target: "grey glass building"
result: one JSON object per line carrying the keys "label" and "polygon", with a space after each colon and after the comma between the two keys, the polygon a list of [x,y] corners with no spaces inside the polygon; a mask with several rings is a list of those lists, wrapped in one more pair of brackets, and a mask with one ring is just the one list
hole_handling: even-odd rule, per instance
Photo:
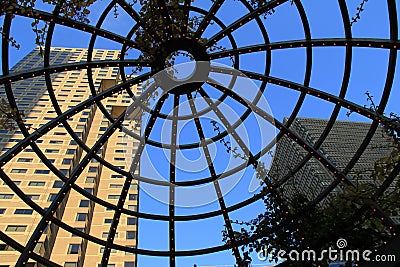
{"label": "grey glass building", "polygon": [[[382,130],[378,129],[364,152],[352,168],[347,167],[350,161],[362,143],[371,125],[363,122],[343,121],[337,120],[327,137],[322,143],[319,149],[321,153],[339,168],[342,172],[347,173],[354,183],[367,183],[373,181],[371,175],[373,171],[375,162],[380,159],[387,156],[392,150],[392,142],[389,136]],[[291,175],[291,171],[307,156],[307,152],[300,146],[289,138],[285,136],[277,142],[275,154],[269,173],[272,180],[276,183],[283,179],[290,177],[282,186],[283,197],[289,199],[298,192],[308,197],[309,200],[313,200],[334,181],[335,177],[324,166],[321,162],[312,157],[307,163],[302,166],[296,174]],[[316,145],[329,120],[309,118],[297,118],[292,124],[291,129],[312,145]],[[337,186],[328,197],[321,202],[322,205],[341,188]]]}

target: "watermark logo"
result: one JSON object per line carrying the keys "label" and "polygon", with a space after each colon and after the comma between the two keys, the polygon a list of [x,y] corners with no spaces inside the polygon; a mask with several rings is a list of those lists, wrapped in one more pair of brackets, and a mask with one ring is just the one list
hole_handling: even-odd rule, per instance
{"label": "watermark logo", "polygon": [[341,249],[347,247],[347,241],[345,239],[341,238],[337,240],[336,244],[339,249]]}
{"label": "watermark logo", "polygon": [[257,254],[259,260],[264,261],[268,260],[272,262],[274,257],[278,257],[280,260],[301,261],[318,261],[341,262],[356,262],[361,260],[366,261],[395,261],[395,255],[377,255],[374,257],[372,257],[372,250],[363,250],[365,251],[345,249],[348,245],[347,240],[343,238],[339,238],[336,243],[337,248],[330,247],[327,249],[318,252],[314,250],[305,250],[301,251],[295,250],[288,251],[282,250],[277,251],[275,250],[270,251],[266,246],[261,250]]}

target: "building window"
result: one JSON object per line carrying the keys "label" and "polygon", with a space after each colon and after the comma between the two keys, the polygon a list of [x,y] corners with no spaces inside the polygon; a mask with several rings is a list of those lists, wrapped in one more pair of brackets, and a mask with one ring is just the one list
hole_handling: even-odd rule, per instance
{"label": "building window", "polygon": [[67,165],[71,164],[72,160],[73,159],[63,159],[62,163],[63,165]]}
{"label": "building window", "polygon": [[79,206],[80,207],[89,207],[89,200],[81,200]]}
{"label": "building window", "polygon": [[27,172],[27,169],[13,169],[12,168],[11,173],[19,173],[23,174]]}
{"label": "building window", "polygon": [[16,209],[14,213],[15,214],[31,215],[33,214],[33,210],[31,209]]}
{"label": "building window", "polygon": [[64,265],[64,267],[77,267],[77,263],[75,262],[65,262]]}
{"label": "building window", "polygon": [[137,195],[135,194],[129,194],[129,200],[136,200],[137,199]]}
{"label": "building window", "polygon": [[131,240],[131,239],[135,239],[136,237],[136,232],[134,231],[127,231],[126,234],[126,239]]}
{"label": "building window", "polygon": [[7,225],[6,232],[25,232],[27,227],[28,226],[20,225],[9,225],[8,227]]}
{"label": "building window", "polygon": [[80,248],[80,244],[69,244],[68,251],[67,253],[70,254],[78,254]]}
{"label": "building window", "polygon": [[[79,227],[75,228],[75,229],[81,232],[84,232],[85,228]],[[71,237],[77,236],[77,234],[76,236],[73,232],[71,235]]]}
{"label": "building window", "polygon": [[58,194],[50,194],[48,198],[48,202],[52,202],[56,199],[57,195]]}
{"label": "building window", "polygon": [[94,173],[92,172],[97,172],[97,167],[89,167],[88,173],[89,172]]}
{"label": "building window", "polygon": [[46,148],[45,153],[59,153],[59,150],[57,149],[47,149]]}
{"label": "building window", "polygon": [[111,224],[112,223],[112,219],[104,219],[104,223],[107,224]]}
{"label": "building window", "polygon": [[135,267],[135,262],[124,262],[124,267]]}
{"label": "building window", "polygon": [[41,195],[28,195],[26,196],[32,200],[39,200],[40,196]]}
{"label": "building window", "polygon": [[85,183],[94,183],[95,181],[95,177],[87,177],[85,181]]}
{"label": "building window", "polygon": [[92,188],[84,188],[85,191],[91,194],[93,194],[94,189]]}
{"label": "building window", "polygon": [[13,194],[0,194],[0,199],[12,199],[13,198]]}
{"label": "building window", "polygon": [[45,184],[45,182],[37,181],[32,181],[27,185],[32,186],[44,186]]}
{"label": "building window", "polygon": [[[64,142],[60,140],[50,140],[50,142],[48,143],[53,144],[61,144]],[[54,118],[49,118],[50,120]]]}
{"label": "building window", "polygon": [[[125,252],[125,255],[133,255],[136,253],[129,252]],[[128,248],[134,248],[134,246],[128,246]]]}
{"label": "building window", "polygon": [[[118,251],[116,249],[112,249],[111,248],[110,253],[115,253]],[[104,249],[106,248],[103,247],[101,248],[100,249],[101,253],[104,253]]]}
{"label": "building window", "polygon": [[7,209],[2,208],[4,209],[0,209],[0,214],[4,214],[6,210]]}
{"label": "building window", "polygon": [[87,215],[87,213],[77,213],[76,220],[77,221],[86,221]]}
{"label": "building window", "polygon": [[121,184],[111,184],[110,183],[109,188],[121,188],[124,186]]}
{"label": "building window", "polygon": [[130,186],[130,190],[137,190],[138,189],[138,185],[136,184],[131,184]]}
{"label": "building window", "polygon": [[130,217],[128,218],[127,219],[127,225],[136,225],[137,219],[135,218]]}
{"label": "building window", "polygon": [[38,174],[49,174],[50,172],[50,170],[35,170],[35,172],[33,173]]}
{"label": "building window", "polygon": [[34,160],[31,158],[18,158],[17,162],[31,162]]}
{"label": "building window", "polygon": [[119,199],[120,195],[108,195],[108,199]]}
{"label": "building window", "polygon": [[75,153],[75,149],[67,149],[66,154],[74,154]]}
{"label": "building window", "polygon": [[135,205],[128,205],[128,210],[135,211],[137,210],[137,206]]}
{"label": "building window", "polygon": [[53,185],[53,188],[63,188],[61,187],[65,184],[64,183],[63,181],[55,181]]}

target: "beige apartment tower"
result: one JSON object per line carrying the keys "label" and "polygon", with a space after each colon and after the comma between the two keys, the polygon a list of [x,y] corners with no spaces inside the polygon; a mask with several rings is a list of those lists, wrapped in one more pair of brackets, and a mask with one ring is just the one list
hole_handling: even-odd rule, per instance
{"label": "beige apartment tower", "polygon": [[[57,110],[64,112],[91,97],[87,70],[74,70],[51,74],[51,81],[58,107],[51,101],[44,76],[38,76],[12,83],[12,89],[19,109],[24,111],[24,118],[31,133],[58,116]],[[27,196],[44,209],[50,206],[63,184],[61,180],[51,172],[31,148],[27,147],[1,169]],[[50,222],[37,244],[34,251],[62,266],[68,267],[89,266],[99,266],[105,248],[74,235]],[[71,227],[106,241],[115,211],[93,202],[72,188],[60,205],[55,216]],[[22,245],[26,244],[42,217],[21,200],[6,184],[0,181],[0,230]],[[71,136],[65,125],[61,124],[35,142],[39,148],[56,168],[68,178],[71,172],[81,161],[86,153]],[[75,184],[89,193],[113,204],[117,204],[124,182],[124,176],[113,171],[92,159],[77,180]],[[107,129],[111,122],[104,114],[98,105],[93,105],[68,119],[68,123],[72,130],[87,147],[91,148]],[[111,164],[127,171],[124,152],[127,148],[123,140],[122,132],[116,131],[102,147],[97,154]],[[124,246],[135,247],[137,243],[137,218],[121,215],[114,243]],[[88,49],[52,47],[50,55],[51,65],[73,63],[87,60]],[[93,68],[91,75],[97,93],[118,83],[118,68]],[[101,104],[113,117],[117,116],[134,101],[126,92],[102,100]],[[111,251],[108,267],[136,267],[136,258],[134,254],[117,251]],[[43,66],[43,61],[37,47],[23,59],[10,71],[18,72]],[[12,131],[1,130],[0,143],[1,155],[24,138],[18,128]],[[0,240],[0,267],[13,267],[21,254]],[[133,181],[129,190],[124,208],[136,211],[138,198],[137,182]],[[92,61],[118,59],[119,50],[93,50]],[[27,266],[43,266],[30,259]],[[136,95],[140,95],[140,87],[131,88]],[[0,88],[0,97],[6,98],[4,88]]]}

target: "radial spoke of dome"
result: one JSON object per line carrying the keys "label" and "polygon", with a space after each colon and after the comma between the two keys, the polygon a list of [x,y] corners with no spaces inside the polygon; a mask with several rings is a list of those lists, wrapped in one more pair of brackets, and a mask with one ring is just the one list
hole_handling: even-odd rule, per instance
{"label": "radial spoke of dome", "polygon": [[[123,44],[121,48],[120,57],[121,60],[124,61],[127,54],[128,47],[127,44]],[[138,24],[137,24],[133,26],[129,32],[126,37],[129,39],[131,39],[133,35],[137,30],[139,26]],[[126,82],[126,76],[124,67],[120,66],[119,70],[120,74],[120,79],[121,77],[122,82]],[[126,89],[126,90],[128,94],[131,98],[134,98],[135,96],[131,89],[129,88]],[[149,66],[150,68],[150,65]],[[132,73],[133,75],[133,72]]]}
{"label": "radial spoke of dome", "polygon": [[115,122],[112,126],[107,129],[104,133],[96,142],[90,151],[82,160],[71,173],[71,174],[68,180],[62,187],[53,201],[48,208],[32,234],[29,239],[23,251],[17,261],[16,265],[19,266],[26,262],[30,256],[30,253],[39,239],[48,223],[48,219],[54,214],[66,196],[69,192],[72,186],[78,178],[82,172],[89,163],[94,154],[100,149],[102,148],[104,144],[108,142],[109,137],[117,130],[122,123],[124,118],[123,113]]}
{"label": "radial spoke of dome", "polygon": [[218,52],[210,53],[210,60],[227,57],[239,54],[244,54],[257,52],[269,50],[276,50],[292,48],[307,47],[311,46],[314,47],[338,47],[342,46],[359,47],[381,48],[384,49],[395,49],[400,50],[400,41],[395,41],[387,39],[361,38],[355,38],[351,39],[343,38],[326,38],[322,39],[300,40],[277,42],[266,44],[258,44],[242,47],[235,49],[230,49],[223,51]]}
{"label": "radial spoke of dome", "polygon": [[[248,155],[248,160],[251,165],[256,169],[259,162],[255,158],[250,150],[245,144],[240,136],[236,133],[235,128],[232,127],[227,119],[207,94],[201,87],[199,91],[203,98],[212,109],[217,116],[224,125],[228,133],[230,133],[243,151],[245,155]],[[266,178],[261,178],[267,186],[267,190],[271,191],[272,195],[276,196],[276,201],[289,213],[289,209],[285,206],[284,202],[274,188],[271,182],[268,177],[264,177]]]}
{"label": "radial spoke of dome", "polygon": [[243,153],[249,157],[250,164],[254,164],[254,166],[256,166],[256,162],[250,150],[240,136],[232,126],[227,119],[220,110],[211,99],[204,90],[203,88],[199,88],[199,92],[202,97],[207,104],[213,111],[219,119],[226,129],[226,130],[235,140],[238,144],[238,146],[242,149]]}
{"label": "radial spoke of dome", "polygon": [[[115,1],[111,1],[106,7],[101,14],[95,26],[97,28],[102,28],[102,26],[104,22],[108,15],[114,7],[116,7],[117,3]],[[87,79],[89,86],[90,91],[93,97],[97,94],[97,89],[94,84],[92,68],[90,66],[87,70]],[[97,35],[96,34],[92,34],[90,39],[88,48],[87,53],[87,61],[89,62],[92,60],[94,47],[95,47],[95,43],[97,39]],[[106,109],[101,101],[97,101],[96,103],[97,107],[107,120],[108,119],[111,123],[111,124],[115,121],[111,114]],[[134,26],[134,27],[138,26],[138,22]],[[121,45],[126,45],[125,43]],[[131,38],[126,38],[129,39]]]}
{"label": "radial spoke of dome", "polygon": [[[301,1],[295,1],[295,3],[301,19],[303,27],[305,39],[307,42],[311,41],[311,32],[310,27],[307,16]],[[313,57],[313,51],[312,46],[306,46],[306,68],[304,76],[304,80],[303,84],[305,87],[309,87],[311,78]],[[302,91],[293,110],[285,124],[286,127],[289,128],[295,120],[299,113],[301,108],[303,105],[307,95],[306,91]],[[278,142],[283,136],[280,132],[276,138]],[[337,110],[339,111],[341,107],[336,104]],[[287,176],[291,175],[293,173],[293,169],[292,169]],[[349,78],[345,74],[343,79]],[[331,117],[331,123],[334,122]],[[277,184],[276,187],[278,187],[281,185]],[[311,153],[308,153],[310,156],[311,158]]]}
{"label": "radial spoke of dome", "polygon": [[[60,116],[52,120],[35,131],[23,140],[18,143],[12,148],[2,155],[0,157],[0,166],[2,166],[12,158],[21,152],[26,146],[30,145],[30,143],[35,141],[50,131],[54,128],[58,126],[59,123],[64,121],[80,112],[90,106],[94,104],[95,102],[110,96],[121,91],[124,87],[129,86],[133,86],[149,78],[153,74],[147,73],[127,81],[126,83],[122,83],[112,87],[106,90],[91,98],[84,101],[72,108],[65,112]],[[145,94],[142,94],[140,98],[138,98],[138,102],[143,101],[143,97],[145,97]],[[3,56],[3,64],[5,59]],[[135,105],[141,105],[140,103]],[[12,106],[13,108],[16,106]]]}
{"label": "radial spoke of dome", "polygon": [[241,27],[262,14],[262,13],[267,12],[272,9],[275,8],[280,5],[289,1],[290,0],[273,0],[269,2],[268,2],[264,5],[245,15],[231,24],[227,27],[220,31],[212,37],[204,44],[206,47],[210,47],[228,34]]}
{"label": "radial spoke of dome", "polygon": [[113,67],[117,67],[122,66],[127,67],[138,66],[149,67],[150,63],[146,61],[138,60],[132,59],[134,60],[128,59],[130,60],[103,60],[87,62],[81,62],[69,63],[57,65],[52,65],[47,67],[43,67],[26,70],[19,72],[13,72],[7,75],[0,75],[0,84],[3,84],[31,78],[49,73],[50,74],[58,73],[75,70],[79,70],[86,69],[90,67],[96,68]]}
{"label": "radial spoke of dome", "polygon": [[22,12],[20,8],[14,8],[13,12],[17,15],[27,17],[35,18],[43,21],[54,22],[60,25],[68,27],[75,29],[92,34],[95,34],[104,38],[117,42],[124,44],[128,44],[131,47],[136,49],[137,45],[134,41],[125,38],[122,36],[109,31],[97,28],[91,25],[87,24],[81,22],[66,18],[60,17],[44,11],[33,9],[33,13],[26,12]]}
{"label": "radial spoke of dome", "polygon": [[[2,41],[1,39],[2,49],[1,53],[2,57],[2,73],[5,75],[9,75],[9,37],[11,24],[13,16],[9,14],[6,14],[3,24]],[[23,121],[21,113],[16,103],[13,92],[12,93],[11,83],[5,83],[4,87],[9,105],[15,117],[13,120],[17,123],[18,127],[21,131],[25,138],[29,133]],[[0,155],[0,160],[2,157]]]}
{"label": "radial spoke of dome", "polygon": [[[242,98],[233,91],[229,91],[228,94],[235,100],[243,105],[252,107],[253,111],[262,117],[267,121],[275,125],[288,137],[304,148],[308,152],[312,154],[314,158],[320,162],[328,170],[336,176],[335,181],[322,192],[318,195],[316,199],[309,204],[304,210],[307,210],[312,208],[316,205],[330,193],[337,185],[339,183],[343,181],[353,187],[356,186],[347,174],[342,172],[329,160],[317,150],[315,149],[303,139],[290,129],[289,129],[282,123],[281,123],[276,119],[272,117],[263,110],[251,103]],[[224,92],[225,89],[218,85],[213,85],[218,89]],[[387,220],[393,228],[393,222],[390,218]],[[388,215],[381,214],[386,218]]]}
{"label": "radial spoke of dome", "polygon": [[320,162],[330,171],[343,180],[350,184],[354,184],[349,177],[340,173],[340,172],[334,164],[318,151],[313,148],[310,144],[278,120],[266,112],[262,109],[250,102],[244,99],[234,92],[226,89],[217,84],[211,84],[216,88],[222,92],[226,92],[230,97],[239,103],[246,107],[250,107],[257,115],[261,117],[272,125],[273,125],[286,135],[288,137],[294,141],[299,145],[312,154],[314,158]]}
{"label": "radial spoke of dome", "polygon": [[[47,33],[45,46],[44,53],[44,68],[49,68],[50,64],[50,53],[52,36],[54,32],[55,23],[51,21]],[[32,147],[38,156],[46,166],[64,182],[68,179],[53,165],[36,145]],[[58,116],[62,116],[62,112],[58,104],[52,85],[51,77],[49,72],[45,72],[45,76],[47,89],[54,108],[58,115]],[[67,120],[62,121],[64,127],[70,135],[85,152],[89,153],[90,149],[77,135],[74,131],[70,126]],[[102,158],[95,154],[93,158],[95,159],[106,167],[118,173],[119,173],[120,169],[106,161]],[[82,194],[88,193],[85,190],[74,184],[73,188]],[[65,64],[66,66],[75,64],[73,63],[69,64]],[[113,119],[112,123],[115,121]]]}
{"label": "radial spoke of dome", "polygon": [[[114,238],[117,230],[120,219],[121,213],[121,209],[123,208],[132,180],[130,176],[126,178],[123,187],[121,191],[116,210],[115,210],[114,214],[108,235],[107,240],[101,262],[102,266],[107,266],[111,251],[110,247],[113,243]],[[141,157],[141,155],[144,149],[146,142],[150,135],[157,118],[157,116],[169,95],[168,93],[164,93],[159,99],[156,104],[154,108],[156,112],[152,114],[143,132],[144,138],[140,142],[137,148],[130,167],[128,172],[133,173],[137,170]]]}
{"label": "radial spoke of dome", "polygon": [[224,2],[226,0],[215,0],[212,6],[201,22],[194,35],[194,37],[195,39],[199,39],[207,27],[214,18],[219,9]]}
{"label": "radial spoke of dome", "polygon": [[[169,247],[170,251],[176,251],[175,224],[175,189],[176,167],[176,153],[177,135],[179,107],[180,95],[174,95],[173,114],[172,126],[171,131],[171,138],[170,161],[170,172],[169,177],[170,175],[169,202]],[[175,256],[171,255],[170,258],[170,267],[175,266]]]}
{"label": "radial spoke of dome", "polygon": [[133,9],[131,5],[124,0],[116,0],[121,7],[141,26],[143,30],[157,42],[161,43],[162,42],[162,38],[152,29],[147,26],[147,22],[143,21],[143,20],[137,12]]}
{"label": "radial spoke of dome", "polygon": [[[243,70],[239,70],[245,75],[252,79],[264,81],[268,81],[269,83],[285,87],[294,90],[302,92],[306,92],[307,94],[338,105],[369,118],[373,120],[377,120],[378,114],[370,109],[339,97],[317,89],[286,80],[270,76],[267,76],[260,74]],[[400,123],[394,122],[389,118],[383,115],[379,115],[380,119],[381,119],[380,123],[384,125],[388,125],[390,124],[397,129],[400,129]]]}
{"label": "radial spoke of dome", "polygon": [[[393,48],[390,51],[388,62],[387,72],[385,84],[382,94],[380,98],[380,103],[378,103],[376,113],[379,118],[383,116],[393,85],[396,70],[397,58],[397,50]],[[379,125],[379,122],[375,119],[372,124],[369,130],[362,143],[356,152],[353,157],[348,163],[344,169],[344,173],[348,173],[352,169],[366,149],[370,142],[375,132]],[[390,25],[390,40],[398,40],[398,31],[397,12],[396,5],[395,1],[388,1],[388,6]]]}
{"label": "radial spoke of dome", "polygon": [[213,182],[218,199],[220,207],[224,220],[227,231],[229,236],[230,242],[234,245],[233,250],[234,256],[235,254],[236,261],[239,266],[241,265],[241,257],[238,248],[236,244],[236,240],[230,219],[228,214],[226,211],[226,205],[221,190],[219,183],[217,179],[215,170],[207,145],[204,144],[203,140],[205,140],[204,134],[200,120],[197,116],[196,108],[191,94],[187,94],[188,99],[190,107],[194,117],[194,121],[196,126],[198,135],[202,144],[203,151],[207,161],[209,170],[212,177],[216,179]]}
{"label": "radial spoke of dome", "polygon": [[161,12],[163,19],[164,26],[167,34],[167,39],[172,38],[173,36],[171,26],[172,28],[172,22],[168,12],[168,8],[166,4],[165,0],[157,0],[157,1],[159,8],[159,12]]}
{"label": "radial spoke of dome", "polygon": [[192,0],[185,0],[184,5],[183,3],[184,17],[184,23],[182,23],[180,32],[181,32],[182,37],[186,37],[187,32],[189,25],[188,27],[189,19],[189,13]]}
{"label": "radial spoke of dome", "polygon": [[[341,87],[338,98],[342,100],[345,96],[348,88],[349,83],[352,64],[352,55],[353,53],[351,45],[346,46],[345,65]],[[314,149],[319,149],[333,127],[339,114],[341,106],[337,103],[335,103],[335,107],[327,124],[322,133],[314,145]],[[346,3],[345,1],[339,1],[340,8],[342,14],[343,24],[345,28],[345,34],[346,38],[343,40],[352,40],[351,36],[350,21]],[[297,173],[310,159],[312,155],[308,153],[295,167],[291,169],[285,177],[279,179],[275,185],[279,187],[292,177],[294,173]],[[311,46],[307,46],[308,49]]]}
{"label": "radial spoke of dome", "polygon": [[[17,251],[21,253],[25,247],[20,244],[13,239],[1,231],[0,232],[0,240],[4,241],[3,242]],[[63,267],[39,255],[32,251],[31,258],[37,262],[46,265],[44,266],[55,267]]]}

